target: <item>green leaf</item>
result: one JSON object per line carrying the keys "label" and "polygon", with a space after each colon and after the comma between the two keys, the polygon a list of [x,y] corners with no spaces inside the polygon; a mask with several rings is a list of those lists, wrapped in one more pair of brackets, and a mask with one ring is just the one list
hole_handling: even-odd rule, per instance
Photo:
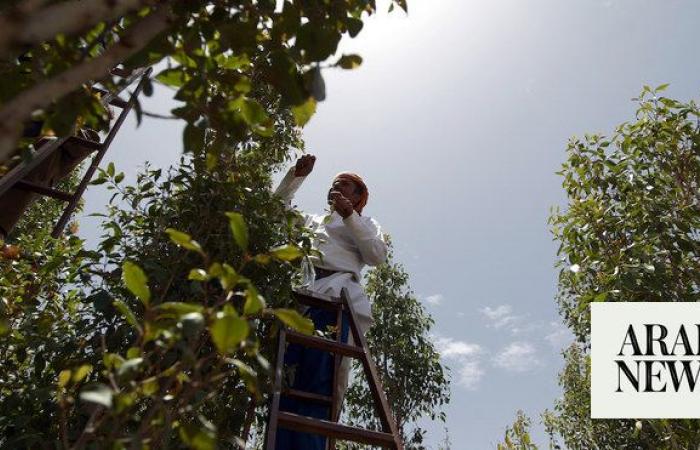
{"label": "green leaf", "polygon": [[140,357],[137,358],[129,359],[122,363],[117,372],[118,376],[123,376],[130,373],[137,371],[142,364],[144,360]]}
{"label": "green leaf", "polygon": [[307,72],[304,76],[307,80],[310,79],[310,91],[311,95],[317,102],[325,100],[326,96],[326,92],[325,81],[322,74],[320,67],[317,66]]}
{"label": "green leaf", "polygon": [[247,226],[243,217],[240,213],[234,212],[225,212],[226,215],[229,219],[229,226],[233,235],[235,241],[239,248],[246,252],[249,242],[249,234]]}
{"label": "green leaf", "polygon": [[341,38],[341,34],[332,21],[320,22],[315,20],[305,23],[298,29],[295,47],[306,52],[306,57],[312,61],[322,61],[326,59],[336,52],[338,44]]}
{"label": "green leaf", "polygon": [[350,37],[352,38],[356,37],[363,28],[363,24],[362,20],[355,18],[348,18],[346,24]]}
{"label": "green leaf", "polygon": [[146,78],[144,81],[143,88],[143,94],[148,97],[152,97],[154,90],[153,84],[150,78]]}
{"label": "green leaf", "polygon": [[90,402],[99,404],[107,408],[111,408],[112,404],[113,394],[112,390],[107,386],[103,384],[96,384],[86,388],[81,392],[79,396],[82,401]]}
{"label": "green leaf", "polygon": [[205,161],[207,169],[211,171],[217,166],[218,162],[218,154],[214,152],[207,152]]}
{"label": "green leaf", "polygon": [[294,245],[288,244],[282,246],[276,247],[270,250],[270,254],[277,259],[285,261],[292,261],[297,259],[303,256],[301,249]]}
{"label": "green leaf", "polygon": [[354,69],[358,67],[362,64],[362,60],[361,56],[354,54],[349,55],[344,55],[337,61],[335,65],[340,67],[344,69]]}
{"label": "green leaf", "polygon": [[0,337],[5,336],[5,335],[10,333],[11,330],[9,322],[5,319],[0,319]]}
{"label": "green leaf", "polygon": [[230,312],[221,312],[217,313],[216,318],[209,328],[212,339],[217,348],[220,353],[225,354],[231,352],[235,352],[242,341],[245,340],[249,333],[249,326],[246,320],[235,315]]}
{"label": "green leaf", "polygon": [[99,177],[95,179],[90,182],[90,185],[100,185],[105,183],[109,180],[107,178],[100,176]]}
{"label": "green leaf", "polygon": [[188,123],[185,127],[183,134],[183,143],[185,151],[188,152],[198,153],[204,145],[205,132],[205,128],[203,126],[199,126],[192,123]]}
{"label": "green leaf", "polygon": [[302,127],[306,125],[311,118],[316,112],[316,106],[317,102],[313,97],[309,97],[303,104],[296,106],[292,106],[292,113],[295,121],[298,126]]}
{"label": "green leaf", "polygon": [[243,98],[240,102],[237,102],[242,116],[244,120],[247,124],[252,126],[268,122],[270,118],[264,108],[255,100],[247,98]]}
{"label": "green leaf", "polygon": [[211,431],[204,428],[200,429],[190,425],[181,425],[178,431],[181,440],[190,447],[196,450],[214,450],[216,447],[216,442],[215,437]]}
{"label": "green leaf", "polygon": [[201,254],[204,253],[200,245],[197,241],[193,240],[189,234],[171,228],[167,228],[165,231],[169,236],[172,241],[178,245],[188,250],[196,251]]}
{"label": "green leaf", "polygon": [[243,313],[246,315],[253,315],[257,313],[265,307],[265,302],[264,298],[260,295],[255,287],[251,285],[252,286],[248,286],[246,293],[246,300],[244,305],[244,309]]}
{"label": "green leaf", "polygon": [[122,278],[128,290],[142,301],[144,305],[148,306],[151,296],[150,290],[147,284],[148,279],[142,269],[137,265],[130,261],[125,261],[122,266]]}
{"label": "green leaf", "polygon": [[246,77],[242,77],[234,84],[233,89],[244,94],[249,92],[252,88],[251,80],[250,79]]}
{"label": "green leaf", "polygon": [[157,377],[152,377],[143,381],[141,388],[143,392],[143,394],[150,397],[158,392],[160,388]]}
{"label": "green leaf", "polygon": [[178,318],[187,314],[195,312],[200,313],[204,310],[203,306],[199,304],[188,303],[182,302],[165,302],[156,306],[155,309],[163,315],[170,315]]}
{"label": "green leaf", "polygon": [[217,262],[211,264],[208,270],[208,273],[210,277],[220,277],[223,273],[223,268],[221,264]]}
{"label": "green leaf", "polygon": [[601,302],[606,300],[607,298],[607,292],[604,292],[597,294],[593,299],[594,302]]}
{"label": "green leaf", "polygon": [[59,373],[58,380],[58,386],[60,387],[64,387],[67,385],[71,378],[71,370],[65,369],[67,370],[63,370]]}
{"label": "green leaf", "polygon": [[127,304],[120,300],[114,300],[113,304],[117,310],[119,310],[126,319],[128,323],[134,327],[141,332],[142,330],[136,318],[136,317]]}
{"label": "green leaf", "polygon": [[93,367],[89,364],[85,364],[83,365],[82,365],[73,373],[72,380],[74,383],[78,383],[84,380],[87,375],[92,372]]}
{"label": "green leaf", "polygon": [[243,96],[229,102],[229,108],[240,113],[241,116],[246,124],[249,125],[253,132],[264,137],[270,137],[274,132],[274,123],[263,107],[255,100]]}
{"label": "green leaf", "polygon": [[237,56],[220,54],[215,57],[216,61],[219,67],[223,69],[229,69],[233,70],[246,67],[251,64],[249,59],[247,55],[243,54]]}
{"label": "green leaf", "polygon": [[223,288],[228,291],[234,288],[241,278],[237,273],[233,267],[226,263],[222,265],[218,263],[213,263],[209,270],[210,276],[218,278]]}
{"label": "green leaf", "polygon": [[111,369],[118,368],[125,360],[121,355],[114,353],[105,353],[103,356],[103,363],[107,369]]}
{"label": "green leaf", "polygon": [[208,275],[206,271],[202,269],[191,269],[188,275],[188,279],[190,280],[201,281],[206,281],[209,279]]}
{"label": "green leaf", "polygon": [[241,112],[243,115],[243,120],[245,120],[248,125],[256,125],[267,122],[270,118],[265,110],[256,100],[247,99],[243,102],[243,106],[241,108]]}
{"label": "green leaf", "polygon": [[164,70],[158,74],[155,78],[162,83],[174,87],[180,87],[184,85],[188,78],[182,68],[173,68]]}
{"label": "green leaf", "polygon": [[269,263],[271,259],[272,258],[268,255],[264,254],[259,254],[254,257],[254,260],[256,263],[264,265]]}
{"label": "green leaf", "polygon": [[257,374],[252,367],[237,359],[230,361],[239,369],[239,373],[241,377],[244,381],[249,392],[255,393],[257,390]]}
{"label": "green leaf", "polygon": [[297,310],[281,308],[272,310],[276,317],[289,327],[301,333],[309,335],[313,333],[315,328],[312,320],[301,315]]}

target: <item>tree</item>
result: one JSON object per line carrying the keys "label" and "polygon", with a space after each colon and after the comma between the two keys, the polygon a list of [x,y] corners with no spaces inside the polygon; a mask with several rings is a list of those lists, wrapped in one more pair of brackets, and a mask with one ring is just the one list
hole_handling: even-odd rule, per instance
{"label": "tree", "polygon": [[103,222],[104,236],[96,249],[86,249],[72,232],[57,240],[34,232],[50,219],[39,203],[23,220],[12,239],[17,244],[1,267],[0,294],[2,301],[3,365],[0,371],[0,406],[5,412],[0,422],[0,446],[11,448],[42,445],[65,448],[192,447],[200,449],[237,447],[248,435],[256,405],[262,405],[269,390],[271,350],[280,322],[308,334],[311,323],[297,313],[289,291],[301,257],[310,250],[310,233],[298,224],[299,213],[286,210],[281,200],[270,193],[271,173],[304,147],[292,113],[272,89],[261,88],[250,94],[268,107],[275,126],[270,136],[253,135],[232,147],[217,148],[217,130],[207,129],[202,151],[188,155],[168,171],[146,168],[134,186],[124,186],[124,174],[111,164],[93,181],[115,191]]}
{"label": "tree", "polygon": [[606,301],[644,301],[695,302],[699,300],[700,262],[700,198],[697,193],[700,182],[700,110],[695,102],[683,103],[661,95],[666,85],[653,89],[645,87],[639,99],[636,121],[622,124],[610,139],[595,134],[572,140],[561,173],[569,199],[567,211],[554,210],[550,219],[554,235],[560,243],[559,282],[558,301],[561,315],[578,340],[564,352],[566,366],[559,379],[565,395],[544,417],[554,445],[558,445],[555,435],[559,434],[568,448],[664,449],[695,448],[700,444],[700,422],[696,420],[608,420],[590,418],[590,303]]}
{"label": "tree", "polygon": [[[415,424],[421,418],[428,417],[432,420],[438,419],[444,422],[445,416],[441,407],[449,402],[449,382],[445,369],[440,361],[440,355],[431,340],[430,332],[434,322],[408,285],[409,277],[402,265],[392,261],[393,253],[390,246],[389,261],[369,271],[366,277],[366,291],[371,301],[374,321],[367,335],[368,345],[377,365],[382,383],[406,448],[420,448],[426,432]],[[379,430],[380,423],[375,415],[374,402],[360,367],[357,363],[354,368],[356,374],[346,396],[346,415],[351,423]]]}
{"label": "tree", "polygon": [[[24,124],[31,119],[43,123],[43,133],[68,134],[75,123],[98,130],[107,127],[108,115],[92,83],[99,80],[109,86],[115,84],[109,70],[121,63],[128,70],[160,63],[167,65],[155,79],[175,89],[175,99],[185,103],[172,113],[187,122],[183,138],[186,151],[199,151],[203,147],[205,128],[218,130],[216,148],[225,148],[246,138],[249,131],[270,136],[273,124],[268,110],[248,93],[259,88],[270,87],[292,111],[298,125],[303,125],[314,114],[316,102],[326,97],[319,65],[335,54],[342,35],[346,33],[353,37],[361,31],[363,14],[373,14],[376,8],[373,0],[323,1],[284,1],[279,9],[276,1],[227,0],[198,2],[179,0],[72,0],[44,2],[26,0],[0,4],[0,75],[4,79],[0,91],[0,163],[8,167],[18,147],[30,155],[31,141],[20,140]],[[331,65],[352,69],[362,62],[358,55],[344,55]],[[405,0],[392,0],[394,4],[406,9]],[[148,84],[144,92],[149,95],[153,88]]]}
{"label": "tree", "polygon": [[529,429],[531,425],[531,419],[524,414],[522,410],[517,410],[516,419],[512,425],[506,428],[504,439],[504,442],[497,445],[497,450],[537,450],[536,445],[532,443],[529,433]]}
{"label": "tree", "polygon": [[103,226],[106,232],[97,250],[85,250],[75,235],[55,240],[35,232],[46,212],[35,208],[20,226],[15,241],[28,257],[14,257],[2,266],[4,337],[0,403],[4,412],[0,425],[0,445],[7,447],[35,446],[45,442],[63,448],[151,446],[167,447],[234,448],[245,435],[248,406],[262,402],[269,383],[268,351],[279,321],[307,333],[311,324],[294,310],[289,294],[296,262],[311,242],[294,220],[298,213],[286,211],[282,202],[270,193],[271,172],[287,159],[289,148],[302,146],[297,129],[281,122],[292,123],[290,112],[280,109],[276,135],[221,152],[220,163],[205,176],[199,175],[208,162],[205,154],[188,157],[165,174],[152,168],[139,175],[136,186],[122,186],[123,175],[110,165],[95,181],[116,191]]}
{"label": "tree", "polygon": [[[55,398],[57,371],[53,364],[59,361],[67,365],[85,345],[80,334],[80,313],[81,301],[80,290],[75,288],[86,280],[86,274],[80,270],[83,259],[81,239],[72,234],[63,239],[56,240],[50,239],[51,225],[60,215],[63,205],[44,197],[28,213],[18,228],[12,245],[0,245],[0,358],[4,362],[0,366],[0,406],[4,412],[0,416],[0,448],[37,448],[45,443],[45,433],[57,433],[58,420],[53,420],[59,410]],[[77,182],[74,176],[62,184],[59,188],[73,188]],[[71,230],[76,231],[73,223]]]}
{"label": "tree", "polygon": [[[27,1],[0,6],[0,104],[0,160],[6,169],[23,157],[31,157],[31,141],[19,141],[20,152],[9,161],[28,118],[42,124],[42,134],[67,134],[73,126],[104,130],[109,117],[92,82],[99,81],[108,88],[117,82],[107,74],[118,63],[128,70],[161,63],[156,81],[175,90],[175,98],[184,103],[172,113],[187,122],[183,137],[185,150],[192,152],[167,172],[147,168],[132,186],[123,186],[124,175],[110,164],[94,182],[115,191],[103,223],[105,233],[97,249],[86,249],[71,229],[64,238],[52,239],[44,232],[58,209],[54,203],[38,202],[11,236],[13,245],[4,245],[0,273],[0,332],[2,336],[0,380],[0,446],[8,448],[45,446],[55,448],[237,448],[248,435],[254,412],[269,391],[269,361],[276,331],[282,323],[308,334],[312,324],[298,313],[290,296],[291,282],[300,260],[310,249],[310,234],[270,191],[271,174],[297,150],[303,150],[299,127],[307,122],[325,95],[320,64],[332,56],[343,33],[355,36],[361,30],[363,17],[376,11],[373,1],[323,2],[318,1],[284,2],[280,10],[272,1],[205,2],[68,0],[50,3]],[[362,61],[357,55],[344,55],[331,65],[351,69]],[[148,95],[154,90],[149,83],[143,91]]]}

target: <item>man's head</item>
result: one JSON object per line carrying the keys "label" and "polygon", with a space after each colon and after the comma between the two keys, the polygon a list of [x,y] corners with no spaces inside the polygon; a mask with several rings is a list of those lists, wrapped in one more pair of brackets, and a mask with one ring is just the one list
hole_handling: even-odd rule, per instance
{"label": "man's head", "polygon": [[368,189],[361,177],[355,173],[347,172],[341,172],[335,177],[328,194],[329,202],[331,197],[331,192],[336,191],[340,193],[350,201],[357,212],[361,214],[362,210],[366,204],[368,199]]}

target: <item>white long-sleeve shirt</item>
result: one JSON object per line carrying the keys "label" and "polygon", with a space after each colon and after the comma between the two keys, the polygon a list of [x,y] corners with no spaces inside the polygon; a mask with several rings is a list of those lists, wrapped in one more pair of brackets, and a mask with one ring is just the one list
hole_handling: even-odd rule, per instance
{"label": "white long-sleeve shirt", "polygon": [[[388,250],[379,225],[372,217],[359,215],[356,210],[351,215],[344,219],[338,212],[331,213],[330,218],[326,215],[305,214],[305,225],[314,231],[315,237],[313,247],[322,253],[322,258],[311,256],[313,266],[330,270],[353,273],[357,282],[361,281],[361,270],[366,265],[374,266],[380,264],[386,260]],[[280,196],[290,205],[294,195],[306,177],[295,177],[293,166],[287,173],[276,190],[276,194]]]}
{"label": "white long-sleeve shirt", "polygon": [[[371,320],[371,309],[367,298],[360,284],[362,268],[366,265],[374,266],[386,261],[388,249],[379,225],[376,220],[368,216],[361,216],[355,211],[345,219],[334,211],[329,218],[325,215],[305,214],[305,225],[313,231],[315,236],[312,247],[318,250],[322,254],[321,258],[314,256],[310,258],[314,266],[340,272],[315,281],[308,289],[337,297],[343,287],[347,288],[349,299],[359,316],[362,323],[360,327],[366,330]],[[293,166],[281,181],[275,193],[284,199],[289,208],[294,195],[306,177],[295,177]]]}

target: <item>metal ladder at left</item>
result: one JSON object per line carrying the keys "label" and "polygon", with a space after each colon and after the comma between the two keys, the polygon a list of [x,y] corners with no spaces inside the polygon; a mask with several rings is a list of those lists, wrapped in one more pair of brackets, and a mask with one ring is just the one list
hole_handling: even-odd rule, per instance
{"label": "metal ladder at left", "polygon": [[[152,67],[138,69],[131,72],[116,67],[110,71],[111,75],[123,78],[125,82],[119,85],[119,88],[113,91],[106,91],[93,87],[93,89],[101,93],[101,101],[105,106],[109,105],[122,109],[111,126],[103,142],[95,141],[72,135],[45,142],[39,147],[31,160],[18,164],[0,179],[0,198],[13,188],[31,192],[56,199],[67,203],[60,217],[54,226],[51,234],[55,239],[62,234],[100,163],[126,118],[134,106],[139,95],[152,72]],[[49,185],[38,183],[25,179],[28,175],[50,156],[56,152],[61,151],[68,146],[79,148],[94,154],[91,162],[73,193],[58,190]],[[122,99],[119,94],[136,80],[140,81],[127,100]]]}

